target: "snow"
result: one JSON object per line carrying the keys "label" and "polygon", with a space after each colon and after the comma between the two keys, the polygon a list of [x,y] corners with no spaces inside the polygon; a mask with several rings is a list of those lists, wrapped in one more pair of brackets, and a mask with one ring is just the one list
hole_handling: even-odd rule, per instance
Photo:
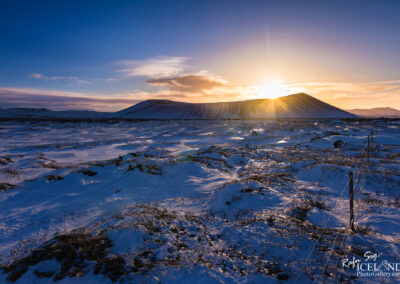
{"label": "snow", "polygon": [[[400,163],[398,157],[400,150],[399,121],[371,120],[348,121],[344,120],[183,120],[100,123],[96,122],[63,123],[57,122],[1,122],[0,127],[0,177],[2,189],[0,193],[0,265],[11,265],[61,235],[88,234],[88,243],[92,241],[89,236],[106,236],[112,243],[102,260],[87,260],[75,278],[65,278],[70,283],[110,283],[113,276],[122,282],[227,283],[295,282],[296,277],[305,283],[319,280],[331,246],[336,236],[345,240],[344,253],[331,255],[331,262],[356,255],[354,248],[363,252],[371,249],[394,259],[399,259],[400,221]],[[62,264],[53,258],[30,265],[15,283],[52,283]],[[347,178],[349,171],[354,171],[356,188],[363,187],[356,199],[356,223],[364,232],[348,233],[349,209]],[[94,273],[96,265],[108,266],[100,261],[119,256],[124,260],[123,274],[119,275],[116,268],[103,268],[98,275]],[[374,131],[375,150],[371,153],[370,164],[360,160],[370,131]],[[307,274],[301,267],[325,224],[326,233],[306,266]],[[349,280],[356,272],[338,267],[328,269],[337,277]],[[37,278],[37,272],[53,271],[51,278]],[[365,183],[360,177],[360,165],[366,170]],[[8,273],[0,274],[0,283],[7,282]],[[339,139],[345,143],[336,149],[332,144]],[[363,278],[355,278],[355,282],[364,282]],[[400,279],[389,278],[394,284]]]}

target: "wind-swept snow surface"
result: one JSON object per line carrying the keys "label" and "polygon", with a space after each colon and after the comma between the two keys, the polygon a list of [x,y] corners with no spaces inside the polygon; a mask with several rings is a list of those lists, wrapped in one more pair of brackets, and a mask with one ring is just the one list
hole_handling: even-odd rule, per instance
{"label": "wind-swept snow surface", "polygon": [[292,95],[275,99],[265,99],[220,103],[202,103],[200,104],[177,102],[166,100],[148,100],[137,104],[131,107],[115,113],[111,116],[118,118],[143,119],[204,119],[251,118],[352,118],[356,116],[312,97],[312,96],[302,93]]}
{"label": "wind-swept snow surface", "polygon": [[[400,122],[380,120],[356,121],[332,120],[189,120],[105,123],[7,122],[0,123],[0,262],[3,272],[0,276],[0,283],[52,283],[55,279],[69,283],[109,283],[116,280],[125,283],[282,283],[305,283],[330,281],[398,283],[399,277],[357,277],[356,270],[342,267],[342,259],[361,258],[366,251],[378,252],[388,261],[399,262],[400,222],[400,135]],[[349,215],[348,182],[349,171],[354,171],[356,232],[348,232]],[[370,131],[374,131],[374,142],[367,162],[365,148]]]}

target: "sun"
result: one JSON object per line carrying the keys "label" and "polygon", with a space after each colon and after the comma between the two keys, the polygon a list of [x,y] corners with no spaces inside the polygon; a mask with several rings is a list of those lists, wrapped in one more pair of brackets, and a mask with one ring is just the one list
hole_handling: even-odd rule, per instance
{"label": "sun", "polygon": [[263,85],[257,87],[257,94],[258,94],[260,98],[266,98],[273,99],[284,96],[289,95],[290,91],[290,90],[289,86],[280,81],[271,81],[269,82],[268,82]]}

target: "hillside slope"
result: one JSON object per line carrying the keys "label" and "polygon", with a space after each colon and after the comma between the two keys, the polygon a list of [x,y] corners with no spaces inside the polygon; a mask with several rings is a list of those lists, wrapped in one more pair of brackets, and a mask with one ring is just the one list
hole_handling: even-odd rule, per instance
{"label": "hillside slope", "polygon": [[142,119],[199,119],[258,118],[351,118],[356,116],[352,114],[328,104],[304,93],[300,93],[275,99],[262,99],[232,102],[214,103],[200,103],[196,104],[192,103],[177,102],[168,100],[148,100],[137,104],[133,106],[115,113],[111,116],[119,118]]}

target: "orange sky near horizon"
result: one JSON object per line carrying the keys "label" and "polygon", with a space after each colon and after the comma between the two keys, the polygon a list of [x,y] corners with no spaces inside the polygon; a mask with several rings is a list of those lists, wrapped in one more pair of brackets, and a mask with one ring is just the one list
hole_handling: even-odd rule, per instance
{"label": "orange sky near horizon", "polygon": [[[54,105],[48,104],[47,109],[87,109],[101,111],[117,111],[148,99],[166,99],[178,101],[197,103],[235,101],[278,97],[303,92],[332,105],[345,110],[360,108],[390,107],[400,109],[400,81],[358,82],[354,83],[342,82],[318,82],[288,83],[279,80],[267,81],[260,85],[244,86],[234,85],[213,75],[205,74],[192,74],[173,78],[155,79],[149,83],[156,86],[156,90],[151,92],[147,91],[139,91],[109,94],[71,92],[47,89],[0,87],[0,97],[6,95],[6,97],[15,100],[27,101],[32,100],[31,107],[36,107],[36,103],[55,101]],[[64,106],[64,101],[68,103],[68,107]]]}
{"label": "orange sky near horizon", "polygon": [[0,108],[23,107],[56,109],[88,109],[100,111],[116,111],[148,99],[166,99],[194,103],[232,101],[278,97],[303,92],[342,109],[388,107],[400,109],[400,55],[399,18],[400,1],[357,0],[313,1],[278,1],[274,0],[256,1],[207,0],[196,1],[93,1],[55,1],[52,6],[45,1],[21,1],[5,1],[0,10],[4,19],[0,57]]}

